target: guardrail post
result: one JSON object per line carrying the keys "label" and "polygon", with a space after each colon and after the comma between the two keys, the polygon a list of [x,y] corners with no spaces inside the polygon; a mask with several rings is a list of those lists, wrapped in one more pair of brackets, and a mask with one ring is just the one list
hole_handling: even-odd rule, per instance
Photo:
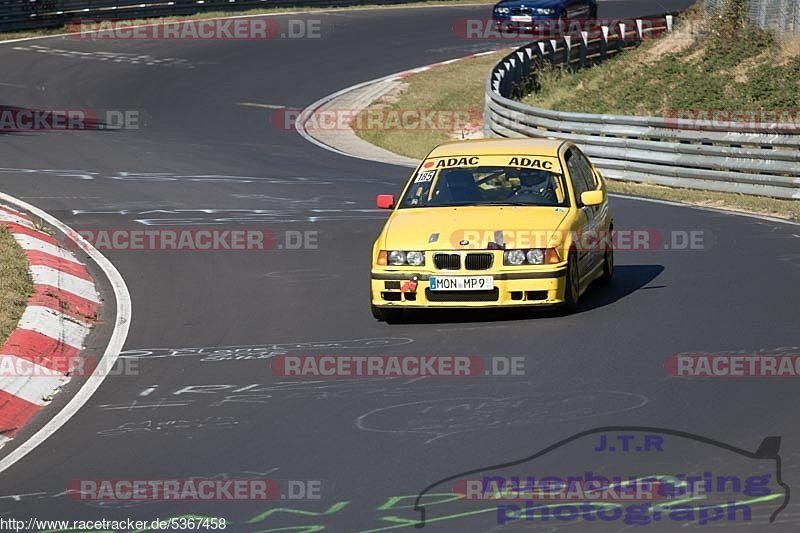
{"label": "guardrail post", "polygon": [[556,58],[557,40],[555,39],[550,39],[550,61],[551,65],[555,65],[556,63]]}
{"label": "guardrail post", "polygon": [[665,20],[667,29],[667,32],[671,33],[673,30],[673,24],[674,20],[673,15],[669,14],[665,16]]}
{"label": "guardrail post", "polygon": [[579,62],[580,68],[584,68],[586,65],[586,59],[588,44],[588,31],[581,31],[581,35],[582,43],[579,50]]}
{"label": "guardrail post", "polygon": [[520,50],[522,54],[521,58],[522,64],[522,69],[525,82],[522,92],[523,96],[531,92],[534,84],[532,78],[532,50],[530,47],[526,47]]}
{"label": "guardrail post", "polygon": [[604,61],[607,59],[608,39],[609,31],[609,27],[604,24],[601,28],[600,56],[600,59]]}
{"label": "guardrail post", "polygon": [[537,49],[538,55],[537,53],[540,63],[540,67],[544,60],[545,49],[545,45],[543,41],[539,41],[535,44],[537,44]]}
{"label": "guardrail post", "polygon": [[636,19],[636,33],[637,37],[636,37],[639,42],[643,41],[643,29],[644,31],[643,23],[642,19]]}
{"label": "guardrail post", "polygon": [[619,34],[619,38],[617,42],[617,49],[620,53],[624,49],[626,41],[626,24],[623,22],[619,22],[617,26],[617,30]]}
{"label": "guardrail post", "polygon": [[570,65],[570,60],[572,44],[571,43],[571,36],[567,35],[563,37],[564,41],[564,57],[563,61],[569,69]]}

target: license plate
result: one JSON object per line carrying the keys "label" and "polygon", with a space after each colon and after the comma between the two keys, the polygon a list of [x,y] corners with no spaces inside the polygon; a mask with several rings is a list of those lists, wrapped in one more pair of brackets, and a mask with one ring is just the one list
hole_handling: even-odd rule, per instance
{"label": "license plate", "polygon": [[434,291],[484,291],[493,289],[493,276],[430,276],[430,289]]}
{"label": "license plate", "polygon": [[532,22],[533,18],[529,15],[512,15],[509,19],[513,22],[525,22],[527,23]]}

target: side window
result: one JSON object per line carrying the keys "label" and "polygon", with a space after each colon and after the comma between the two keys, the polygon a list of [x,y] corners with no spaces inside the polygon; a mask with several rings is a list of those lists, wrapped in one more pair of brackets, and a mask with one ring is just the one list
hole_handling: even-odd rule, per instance
{"label": "side window", "polygon": [[591,164],[582,152],[575,150],[574,153],[574,159],[576,159],[578,167],[581,169],[581,172],[585,179],[589,191],[597,189],[598,185],[596,178],[592,170]]}
{"label": "side window", "polygon": [[581,205],[580,197],[582,193],[588,190],[587,184],[585,176],[585,172],[580,163],[576,152],[570,150],[565,154],[565,158],[571,181],[575,194],[576,200],[579,206]]}

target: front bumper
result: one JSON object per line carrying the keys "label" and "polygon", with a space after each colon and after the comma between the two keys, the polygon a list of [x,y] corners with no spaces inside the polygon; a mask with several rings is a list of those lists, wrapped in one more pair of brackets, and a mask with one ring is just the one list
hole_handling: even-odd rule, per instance
{"label": "front bumper", "polygon": [[[389,308],[462,308],[547,306],[563,303],[566,280],[566,263],[544,267],[498,272],[478,271],[464,272],[440,271],[436,272],[426,271],[413,272],[407,269],[393,271],[388,269],[373,270],[371,274],[371,301],[373,306]],[[491,291],[430,291],[429,277],[433,276],[493,276],[495,288]],[[402,288],[414,278],[417,282],[416,289],[403,292]]]}
{"label": "front bumper", "polygon": [[500,31],[513,33],[524,32],[547,31],[551,33],[556,33],[554,24],[557,18],[544,16],[532,16],[531,20],[519,20],[517,15],[513,16],[516,20],[512,20],[512,15],[500,15],[494,14],[493,20],[495,28]]}

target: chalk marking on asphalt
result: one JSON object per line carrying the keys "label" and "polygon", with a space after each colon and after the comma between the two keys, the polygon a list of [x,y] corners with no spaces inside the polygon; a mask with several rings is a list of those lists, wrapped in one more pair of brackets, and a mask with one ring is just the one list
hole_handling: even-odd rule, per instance
{"label": "chalk marking on asphalt", "polygon": [[236,105],[247,107],[252,107],[270,109],[274,110],[285,109],[285,106],[280,105],[264,104],[249,102],[237,102]]}
{"label": "chalk marking on asphalt", "polygon": [[0,192],[0,200],[14,205],[34,215],[56,228],[86,253],[104,273],[114,292],[116,303],[116,312],[114,328],[108,344],[96,368],[83,385],[62,409],[57,413],[35,433],[0,461],[0,474],[30,453],[57,431],[77,413],[96,391],[113,368],[126,339],[130,324],[132,308],[129,291],[121,275],[110,261],[74,230],[50,214],[13,196]]}

